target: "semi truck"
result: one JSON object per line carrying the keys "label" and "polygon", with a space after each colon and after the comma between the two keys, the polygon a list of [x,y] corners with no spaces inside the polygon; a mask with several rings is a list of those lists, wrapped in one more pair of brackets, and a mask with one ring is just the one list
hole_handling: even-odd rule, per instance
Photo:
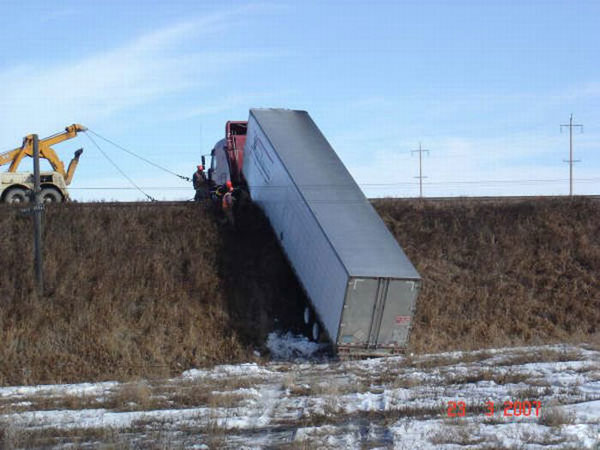
{"label": "semi truck", "polygon": [[251,109],[248,121],[227,121],[225,138],[217,143],[211,153],[211,165],[207,175],[218,185],[229,180],[249,193],[252,201],[260,207],[268,219],[278,241],[310,301],[301,320],[308,324],[313,339],[318,340],[323,330],[339,354],[384,354],[402,351],[407,345],[417,298],[421,285],[421,277],[352,177],[336,153],[307,112],[283,109]]}
{"label": "semi truck", "polygon": [[[54,171],[40,172],[41,190],[41,198],[44,203],[62,202],[69,199],[67,187],[71,182],[81,155],[84,149],[77,149],[67,169],[52,147],[54,145],[73,138],[80,133],[88,129],[80,124],[72,124],[63,131],[38,141],[40,158],[45,159],[49,162]],[[0,166],[11,164],[6,172],[0,173],[0,202],[16,204],[28,203],[34,188],[34,181],[32,172],[16,172],[19,166],[25,156],[33,157],[33,135],[25,137],[21,146],[12,150],[0,153]]]}

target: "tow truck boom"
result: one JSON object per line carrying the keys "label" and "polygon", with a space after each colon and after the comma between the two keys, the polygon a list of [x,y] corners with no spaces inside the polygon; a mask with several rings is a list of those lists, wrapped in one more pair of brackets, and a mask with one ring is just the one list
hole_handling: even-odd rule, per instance
{"label": "tow truck boom", "polygon": [[[66,127],[64,132],[58,133],[43,139],[39,140],[39,145],[40,157],[48,160],[54,171],[60,173],[68,186],[70,184],[80,156],[83,150],[78,150],[70,163],[67,171],[65,171],[64,163],[59,159],[56,153],[51,146],[56,144],[73,138],[77,136],[78,132],[85,132],[87,128],[79,124],[73,124]],[[31,134],[24,138],[24,139],[21,147],[0,154],[0,166],[11,163],[8,172],[12,173],[16,172],[22,160],[26,156],[33,157],[33,138]]]}
{"label": "tow truck boom", "polygon": [[[83,149],[77,150],[67,169],[52,147],[54,145],[73,138],[77,136],[79,132],[85,132],[87,128],[79,124],[73,124],[66,127],[64,131],[39,140],[39,148],[40,158],[46,159],[52,167],[53,172],[42,174],[42,197],[45,202],[63,201],[69,197],[66,187],[70,184],[82,153]],[[28,135],[23,140],[21,147],[6,152],[0,153],[0,166],[10,164],[8,171],[0,174],[0,201],[11,203],[24,203],[28,201],[33,185],[33,178],[30,172],[16,172],[19,166],[25,156],[33,157],[33,135]]]}

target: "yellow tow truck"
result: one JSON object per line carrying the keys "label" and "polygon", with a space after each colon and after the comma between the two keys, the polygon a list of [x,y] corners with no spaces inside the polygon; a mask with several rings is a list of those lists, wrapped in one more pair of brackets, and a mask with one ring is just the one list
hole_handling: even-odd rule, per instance
{"label": "yellow tow truck", "polygon": [[[79,132],[85,132],[87,128],[79,124],[73,124],[66,127],[64,131],[39,140],[39,150],[40,158],[46,159],[52,167],[53,171],[49,172],[41,172],[41,196],[44,203],[62,202],[69,199],[67,187],[71,182],[81,154],[83,149],[77,150],[66,171],[63,163],[51,146],[76,137]],[[34,185],[33,173],[29,172],[16,172],[24,156],[33,157],[33,135],[24,138],[22,146],[0,154],[0,166],[10,164],[7,172],[0,173],[0,202],[15,204],[22,204],[30,201]]]}

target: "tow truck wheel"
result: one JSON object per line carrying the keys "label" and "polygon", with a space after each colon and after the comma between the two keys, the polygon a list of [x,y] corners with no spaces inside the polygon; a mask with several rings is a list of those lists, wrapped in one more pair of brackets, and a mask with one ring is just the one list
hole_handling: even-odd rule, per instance
{"label": "tow truck wheel", "polygon": [[28,191],[22,188],[12,188],[5,194],[4,201],[9,204],[14,204],[16,205],[29,203],[29,195]]}
{"label": "tow truck wheel", "polygon": [[41,199],[44,204],[54,203],[58,203],[63,201],[63,196],[56,189],[52,188],[45,188],[41,190]]}

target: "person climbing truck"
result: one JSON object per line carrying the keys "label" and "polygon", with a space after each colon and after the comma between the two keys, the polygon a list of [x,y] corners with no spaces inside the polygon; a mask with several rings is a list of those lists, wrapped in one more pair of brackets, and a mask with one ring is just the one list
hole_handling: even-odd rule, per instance
{"label": "person climbing truck", "polygon": [[205,174],[203,165],[197,165],[197,171],[193,175],[192,179],[194,188],[196,193],[194,199],[196,202],[210,198],[209,192],[209,188],[207,178]]}
{"label": "person climbing truck", "polygon": [[223,194],[222,199],[222,209],[225,216],[227,220],[232,227],[235,226],[234,215],[233,207],[234,207],[235,198],[233,195],[234,190],[231,181],[227,181],[226,185],[227,191]]}

